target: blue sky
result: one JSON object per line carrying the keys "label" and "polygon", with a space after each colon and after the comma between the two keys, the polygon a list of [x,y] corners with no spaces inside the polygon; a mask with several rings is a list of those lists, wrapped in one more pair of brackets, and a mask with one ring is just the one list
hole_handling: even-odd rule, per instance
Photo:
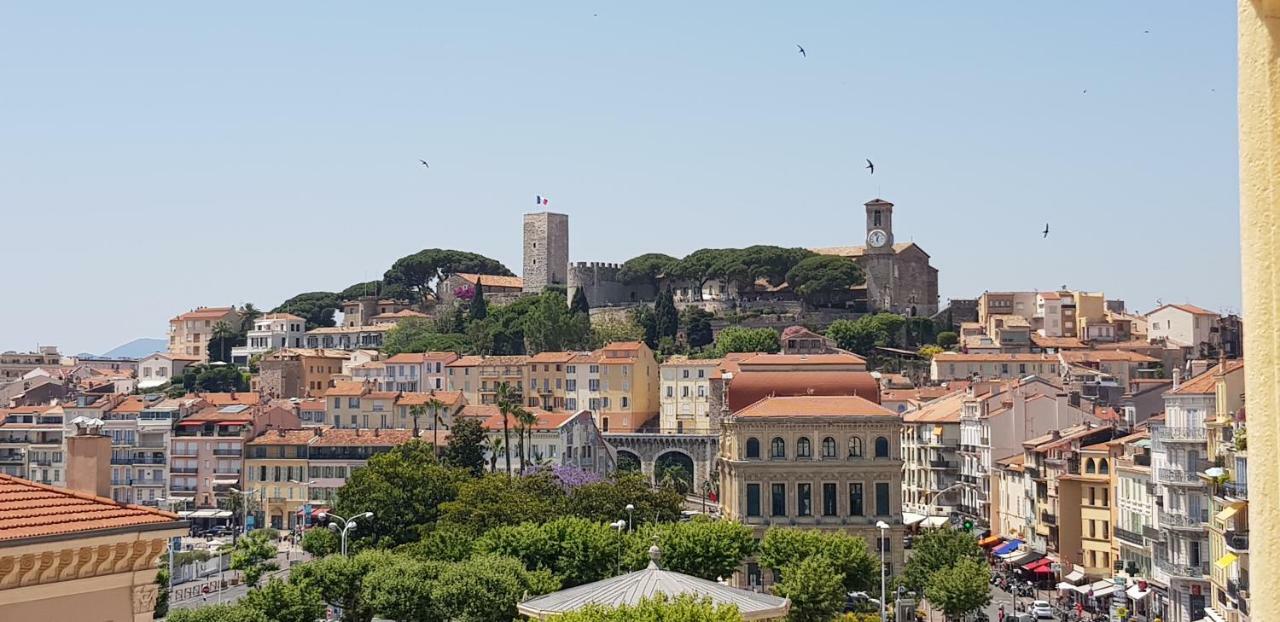
{"label": "blue sky", "polygon": [[[704,246],[860,244],[864,236],[862,203],[878,195],[896,203],[896,238],[922,244],[940,271],[942,297],[972,297],[987,289],[1098,289],[1148,311],[1158,298],[1220,309],[1239,307],[1234,6],[1222,2],[934,3],[885,2],[764,3],[760,2],[247,3],[126,5],[99,3],[0,3],[0,208],[8,300],[0,308],[0,350],[56,343],[66,352],[102,351],[139,336],[163,337],[169,317],[195,306],[252,303],[268,309],[298,291],[333,290],[379,276],[395,258],[431,246],[484,252],[519,271],[520,217],[541,193],[570,218],[572,261],[620,261],[650,250],[679,255]],[[861,168],[867,156],[878,164],[873,178]],[[1038,234],[1047,220],[1054,230],[1047,241]]]}

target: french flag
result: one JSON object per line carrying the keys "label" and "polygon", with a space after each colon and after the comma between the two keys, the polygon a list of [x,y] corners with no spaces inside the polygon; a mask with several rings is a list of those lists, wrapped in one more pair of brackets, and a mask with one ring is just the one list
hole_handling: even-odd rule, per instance
{"label": "french flag", "polygon": [[540,206],[545,206],[549,204],[549,199],[540,195],[536,195],[536,204]]}

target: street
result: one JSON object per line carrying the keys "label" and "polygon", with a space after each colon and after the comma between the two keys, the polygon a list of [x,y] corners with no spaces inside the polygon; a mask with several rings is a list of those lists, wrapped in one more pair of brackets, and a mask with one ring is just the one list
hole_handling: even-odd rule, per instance
{"label": "street", "polygon": [[[235,602],[246,594],[250,588],[243,583],[229,587],[220,593],[213,591],[206,594],[184,598],[179,597],[184,589],[205,584],[215,585],[218,579],[216,575],[210,577],[174,586],[174,591],[170,604],[170,609],[194,608],[210,604]],[[276,561],[280,569],[263,575],[259,583],[264,583],[273,578],[287,579],[291,561],[296,564],[306,561],[310,556],[303,552],[300,547],[292,547],[282,543]],[[224,578],[229,579],[233,571],[227,571]]]}

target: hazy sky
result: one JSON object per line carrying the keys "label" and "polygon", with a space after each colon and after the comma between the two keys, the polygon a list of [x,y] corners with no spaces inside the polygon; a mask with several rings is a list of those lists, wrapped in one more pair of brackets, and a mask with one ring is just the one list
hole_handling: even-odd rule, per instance
{"label": "hazy sky", "polygon": [[[17,2],[0,3],[0,263],[7,276],[0,321],[0,350],[56,343],[65,352],[101,352],[137,337],[164,337],[169,317],[199,305],[255,304],[267,309],[299,291],[332,290],[379,276],[396,258],[430,246],[480,251],[520,270],[520,215],[546,194],[553,210],[570,214],[572,261],[620,261],[651,250],[680,255],[701,247],[768,243],[791,246],[862,244],[865,201],[878,195],[895,203],[896,238],[921,243],[939,269],[941,297],[974,297],[986,289],[1101,289],[1143,311],[1160,299],[1220,309],[1239,306],[1234,4],[1224,2],[884,2],[573,2],[191,3]],[[874,178],[863,169],[865,156],[878,164]]]}

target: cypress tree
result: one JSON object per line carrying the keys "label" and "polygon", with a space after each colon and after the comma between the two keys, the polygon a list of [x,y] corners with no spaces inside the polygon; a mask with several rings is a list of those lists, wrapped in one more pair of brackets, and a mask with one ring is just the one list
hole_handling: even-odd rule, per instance
{"label": "cypress tree", "polygon": [[482,320],[487,317],[487,304],[484,298],[481,277],[477,275],[477,282],[475,288],[475,292],[468,309],[470,320],[475,321]]}

